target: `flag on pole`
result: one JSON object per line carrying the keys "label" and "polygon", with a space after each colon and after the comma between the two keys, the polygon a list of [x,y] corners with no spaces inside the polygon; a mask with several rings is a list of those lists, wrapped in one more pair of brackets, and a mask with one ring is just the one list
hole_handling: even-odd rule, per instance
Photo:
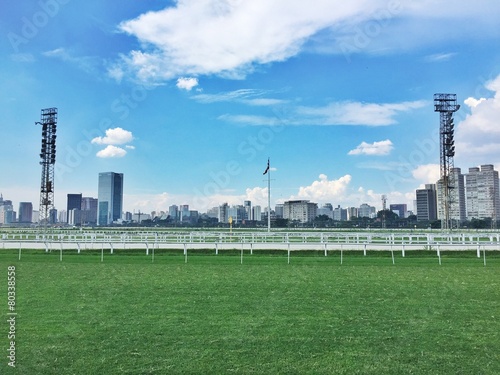
{"label": "flag on pole", "polygon": [[263,174],[264,175],[268,173],[270,166],[270,162],[268,157],[268,159],[267,168],[265,170]]}

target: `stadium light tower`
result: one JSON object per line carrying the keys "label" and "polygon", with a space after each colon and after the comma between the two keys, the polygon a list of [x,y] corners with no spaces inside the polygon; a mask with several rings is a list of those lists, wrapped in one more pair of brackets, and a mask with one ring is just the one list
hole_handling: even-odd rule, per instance
{"label": "stadium light tower", "polygon": [[457,103],[456,94],[434,94],[434,104],[435,112],[440,112],[440,181],[441,185],[440,196],[443,217],[441,221],[441,227],[446,230],[450,228],[450,190],[455,188],[454,174],[451,172],[454,167],[454,163],[453,159],[455,154],[453,113],[459,110],[460,106]]}
{"label": "stadium light tower", "polygon": [[56,140],[57,118],[58,111],[57,108],[47,108],[41,110],[41,121],[34,123],[42,126],[42,140],[40,156],[42,168],[40,194],[39,220],[41,225],[46,228],[49,222],[50,211],[54,208],[54,167],[56,156]]}

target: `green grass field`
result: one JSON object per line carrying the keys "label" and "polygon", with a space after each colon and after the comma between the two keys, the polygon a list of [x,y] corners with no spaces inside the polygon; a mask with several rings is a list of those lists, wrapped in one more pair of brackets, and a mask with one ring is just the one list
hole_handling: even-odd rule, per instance
{"label": "green grass field", "polygon": [[[1,251],[0,256],[1,289],[0,304],[2,313],[0,374],[17,374],[500,374],[500,255],[487,253],[487,266],[472,253],[443,255],[441,267],[434,253],[409,254],[404,259],[398,254],[393,266],[390,253],[370,254],[366,258],[358,253],[345,253],[342,266],[337,252],[329,256],[293,254],[289,265],[285,253],[245,255],[242,265],[238,251],[219,256],[204,254],[190,255],[187,265],[181,253],[157,253],[154,263],[142,253],[105,255],[104,262],[100,261],[100,252],[65,255],[60,263],[59,253],[25,252],[19,262],[15,251]],[[16,369],[8,367],[7,268],[10,264],[16,266]]]}

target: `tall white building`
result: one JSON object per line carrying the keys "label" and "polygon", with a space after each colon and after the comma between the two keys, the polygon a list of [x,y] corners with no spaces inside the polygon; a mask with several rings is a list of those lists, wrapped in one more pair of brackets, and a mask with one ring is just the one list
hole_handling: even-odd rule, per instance
{"label": "tall white building", "polygon": [[495,221],[500,220],[500,207],[499,176],[498,171],[495,171],[493,165],[486,164],[479,167],[475,167],[469,168],[469,173],[465,176],[466,184],[465,182],[467,202],[467,219],[471,220],[472,218],[481,219],[490,218]]}
{"label": "tall white building", "polygon": [[358,210],[358,217],[360,218],[364,217],[371,218],[375,218],[376,214],[376,208],[365,203],[364,203],[362,204],[361,204]]}
{"label": "tall white building", "polygon": [[317,214],[317,203],[312,203],[307,200],[295,200],[284,202],[284,214],[283,212],[284,219],[297,220],[303,223],[311,222],[316,218]]}
{"label": "tall white building", "polygon": [[261,221],[262,219],[262,210],[260,205],[256,205],[252,207],[252,210],[253,220],[257,221]]}

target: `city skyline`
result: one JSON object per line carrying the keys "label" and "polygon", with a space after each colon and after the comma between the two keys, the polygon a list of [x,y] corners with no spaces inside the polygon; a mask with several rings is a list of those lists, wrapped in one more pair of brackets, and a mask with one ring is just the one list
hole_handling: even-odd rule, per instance
{"label": "city skyline", "polygon": [[500,114],[500,49],[496,42],[500,36],[496,18],[500,4],[494,1],[459,2],[452,7],[417,0],[409,4],[392,1],[355,2],[335,6],[325,1],[312,8],[299,1],[258,1],[251,4],[219,2],[164,2],[132,3],[120,8],[92,0],[84,4],[54,0],[12,3],[2,14],[0,50],[3,54],[0,73],[4,87],[0,94],[3,137],[0,158],[3,175],[0,191],[14,202],[31,201],[38,211],[40,171],[39,159],[40,129],[34,125],[42,108],[57,107],[59,111],[55,184],[55,208],[64,208],[67,193],[97,196],[97,174],[110,169],[127,175],[124,191],[124,212],[166,210],[173,204],[186,204],[202,212],[225,202],[234,205],[249,199],[254,204],[267,207],[267,184],[262,175],[269,156],[272,170],[271,206],[294,198],[349,207],[366,203],[381,208],[381,195],[386,195],[389,203],[412,205],[416,190],[439,179],[439,117],[433,111],[432,96],[440,92],[456,93],[462,108],[455,114],[456,148],[455,165],[463,168],[491,164],[500,169],[498,118]]}

